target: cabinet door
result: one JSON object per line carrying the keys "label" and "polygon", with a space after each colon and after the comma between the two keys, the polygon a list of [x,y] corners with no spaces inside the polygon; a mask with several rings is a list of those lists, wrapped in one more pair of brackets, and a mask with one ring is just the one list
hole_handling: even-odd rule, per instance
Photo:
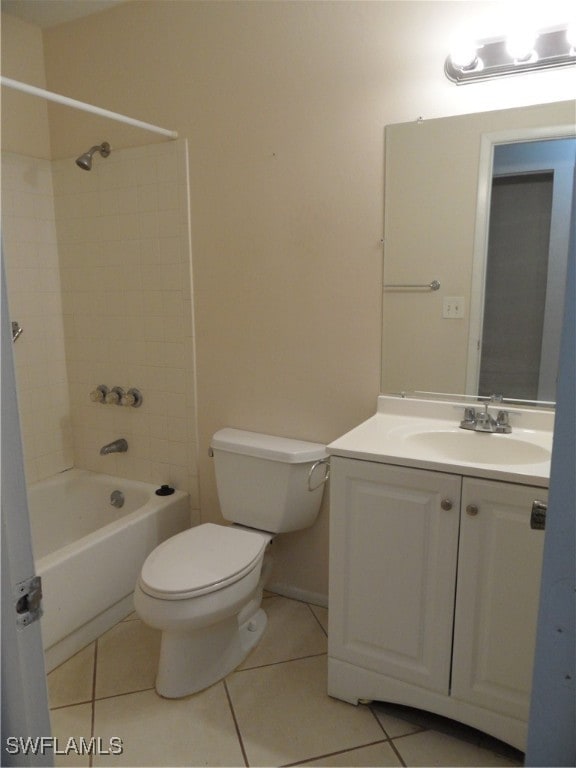
{"label": "cabinet door", "polygon": [[543,489],[488,481],[464,479],[455,624],[452,696],[524,721],[528,717],[538,608],[544,531],[530,529],[531,503],[537,499],[545,501],[548,493]]}
{"label": "cabinet door", "polygon": [[333,457],[331,461],[330,584],[329,656],[432,690],[448,693],[449,681],[459,518],[460,478],[451,475]]}

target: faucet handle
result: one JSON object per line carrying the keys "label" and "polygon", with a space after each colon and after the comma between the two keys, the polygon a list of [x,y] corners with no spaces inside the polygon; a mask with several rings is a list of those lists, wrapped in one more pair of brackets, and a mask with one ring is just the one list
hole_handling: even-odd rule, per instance
{"label": "faucet handle", "polygon": [[120,403],[122,406],[135,407],[140,407],[142,403],[143,398],[139,390],[135,388],[130,388],[121,398]]}
{"label": "faucet handle", "polygon": [[466,407],[464,413],[464,419],[460,423],[460,427],[464,429],[475,429],[476,424],[477,416],[475,408],[471,407]]}
{"label": "faucet handle", "polygon": [[112,404],[119,405],[121,404],[121,400],[124,395],[124,390],[120,387],[113,387],[107,394],[105,397],[106,404]]}
{"label": "faucet handle", "polygon": [[512,430],[511,426],[509,422],[509,413],[503,410],[498,412],[496,422],[497,428],[497,432],[509,434]]}
{"label": "faucet handle", "polygon": [[90,394],[90,401],[100,403],[105,403],[105,400],[108,393],[108,387],[105,385],[98,385]]}

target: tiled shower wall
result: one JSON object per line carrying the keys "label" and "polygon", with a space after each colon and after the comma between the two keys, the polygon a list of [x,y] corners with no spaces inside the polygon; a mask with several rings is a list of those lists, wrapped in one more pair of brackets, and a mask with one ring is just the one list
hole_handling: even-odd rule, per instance
{"label": "tiled shower wall", "polygon": [[5,263],[11,318],[18,321],[24,331],[14,345],[14,357],[17,377],[19,406],[27,481],[33,482],[66,469],[73,464],[73,443],[66,366],[62,308],[51,165],[50,161],[2,152],[2,244]]}
{"label": "tiled shower wall", "polygon": [[[186,144],[180,141],[115,151],[106,159],[96,155],[92,171],[79,170],[72,158],[52,162],[55,218],[62,309],[58,317],[65,350],[70,430],[74,466],[154,483],[169,483],[192,494],[192,509],[197,509],[196,430],[192,305]],[[98,384],[140,389],[144,399],[140,409],[91,402],[90,393]],[[128,453],[100,456],[99,447],[122,436],[128,441]],[[28,481],[54,473],[52,467],[29,470],[27,462]],[[53,411],[53,402],[42,397],[42,410]],[[12,314],[12,279],[8,277]]]}

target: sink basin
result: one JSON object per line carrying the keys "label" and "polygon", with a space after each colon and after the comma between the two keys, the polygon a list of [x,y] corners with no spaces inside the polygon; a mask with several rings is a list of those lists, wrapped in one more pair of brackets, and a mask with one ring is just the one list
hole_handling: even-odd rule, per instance
{"label": "sink basin", "polygon": [[476,432],[459,428],[464,412],[464,403],[460,400],[455,401],[388,395],[379,395],[376,414],[327,446],[329,454],[342,457],[436,471],[444,471],[461,475],[545,487],[549,484],[554,422],[554,410],[512,406],[508,410],[512,432],[508,434]]}
{"label": "sink basin", "polygon": [[462,431],[434,431],[414,433],[406,436],[405,440],[415,448],[424,449],[428,452],[444,459],[491,465],[504,464],[508,465],[535,464],[550,460],[550,451],[539,445],[507,435],[460,430]]}

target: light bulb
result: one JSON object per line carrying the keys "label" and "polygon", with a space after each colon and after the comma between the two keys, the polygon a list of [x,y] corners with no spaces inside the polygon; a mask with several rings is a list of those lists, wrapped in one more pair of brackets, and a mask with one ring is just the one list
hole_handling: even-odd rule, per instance
{"label": "light bulb", "polygon": [[569,45],[571,49],[572,56],[576,51],[576,21],[569,22],[566,32],[566,38]]}
{"label": "light bulb", "polygon": [[474,68],[478,61],[477,54],[477,46],[472,40],[462,40],[455,43],[450,53],[450,59],[455,67],[465,70]]}
{"label": "light bulb", "polygon": [[535,34],[532,30],[524,29],[518,29],[508,35],[506,42],[506,47],[509,54],[514,60],[519,62],[528,61],[534,54]]}

